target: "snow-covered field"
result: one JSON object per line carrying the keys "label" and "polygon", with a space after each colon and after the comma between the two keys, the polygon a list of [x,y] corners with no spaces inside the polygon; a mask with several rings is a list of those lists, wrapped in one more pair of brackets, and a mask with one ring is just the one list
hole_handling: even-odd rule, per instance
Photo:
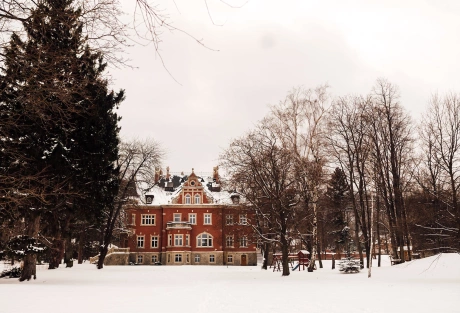
{"label": "snow-covered field", "polygon": [[372,268],[372,278],[368,279],[366,269],[357,274],[345,274],[331,268],[331,261],[324,261],[324,268],[311,273],[304,271],[292,272],[289,277],[282,277],[280,272],[263,271],[258,267],[177,266],[111,266],[98,271],[94,265],[86,264],[52,270],[41,268],[37,271],[38,280],[20,283],[17,279],[0,279],[0,312],[9,313],[17,312],[38,313],[62,312],[71,313],[112,312],[137,313],[150,312],[210,312],[215,313],[290,312],[327,313],[331,312],[422,313],[436,313],[460,312],[460,254],[443,254],[390,267],[386,258],[382,268]]}

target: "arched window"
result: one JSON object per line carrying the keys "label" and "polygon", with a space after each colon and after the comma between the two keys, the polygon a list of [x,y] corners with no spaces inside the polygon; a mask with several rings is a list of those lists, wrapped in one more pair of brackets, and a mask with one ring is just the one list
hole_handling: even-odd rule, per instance
{"label": "arched window", "polygon": [[204,233],[202,233],[197,236],[197,246],[200,247],[212,247],[212,242],[213,238],[210,234]]}
{"label": "arched window", "polygon": [[193,197],[195,198],[195,202],[194,203],[196,204],[200,204],[200,198],[201,198],[199,194],[197,194]]}
{"label": "arched window", "polygon": [[185,204],[191,204],[191,197],[188,193],[185,197]]}

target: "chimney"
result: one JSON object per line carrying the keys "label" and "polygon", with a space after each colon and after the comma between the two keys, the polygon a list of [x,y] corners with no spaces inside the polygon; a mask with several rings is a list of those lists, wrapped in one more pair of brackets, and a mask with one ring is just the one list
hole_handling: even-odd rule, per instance
{"label": "chimney", "polygon": [[217,183],[215,184],[220,184],[219,173],[218,174],[219,167],[217,166],[215,167],[213,167],[213,182]]}
{"label": "chimney", "polygon": [[155,167],[155,171],[154,184],[158,184],[160,177],[160,171],[159,167]]}

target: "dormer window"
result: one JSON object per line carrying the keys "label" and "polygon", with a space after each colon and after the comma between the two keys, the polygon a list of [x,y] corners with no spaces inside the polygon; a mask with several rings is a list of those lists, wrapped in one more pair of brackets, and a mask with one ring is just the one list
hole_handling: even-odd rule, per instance
{"label": "dormer window", "polygon": [[145,198],[146,204],[152,204],[154,196],[155,195],[145,195]]}
{"label": "dormer window", "polygon": [[193,179],[190,183],[191,186],[195,186],[195,182]]}
{"label": "dormer window", "polygon": [[191,197],[188,193],[185,197],[185,204],[191,204]]}
{"label": "dormer window", "polygon": [[231,197],[232,203],[235,204],[239,204],[240,200],[240,196],[237,194],[232,194]]}
{"label": "dormer window", "polygon": [[194,203],[196,204],[200,204],[201,200],[201,198],[199,194],[197,194],[194,196],[195,200]]}

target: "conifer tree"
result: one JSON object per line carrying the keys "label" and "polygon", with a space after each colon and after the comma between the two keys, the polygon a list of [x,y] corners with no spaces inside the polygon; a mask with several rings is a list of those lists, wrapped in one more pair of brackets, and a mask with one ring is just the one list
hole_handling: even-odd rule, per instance
{"label": "conifer tree", "polygon": [[[15,214],[24,218],[27,238],[37,238],[41,230],[56,240],[62,240],[63,233],[69,229],[76,216],[81,219],[95,221],[104,206],[110,205],[118,190],[116,181],[117,171],[114,167],[118,152],[118,118],[114,110],[124,98],[123,91],[116,93],[108,91],[108,82],[101,77],[106,66],[100,54],[92,52],[82,35],[82,24],[79,19],[81,11],[72,7],[73,0],[44,0],[37,4],[30,17],[23,22],[27,36],[23,39],[13,33],[9,45],[4,49],[5,63],[0,79],[0,184],[1,199],[0,210],[9,215]],[[36,254],[31,253],[24,258],[24,269],[20,280],[28,280],[35,275]],[[62,244],[52,241],[52,247],[59,246],[56,256],[59,262]]]}

